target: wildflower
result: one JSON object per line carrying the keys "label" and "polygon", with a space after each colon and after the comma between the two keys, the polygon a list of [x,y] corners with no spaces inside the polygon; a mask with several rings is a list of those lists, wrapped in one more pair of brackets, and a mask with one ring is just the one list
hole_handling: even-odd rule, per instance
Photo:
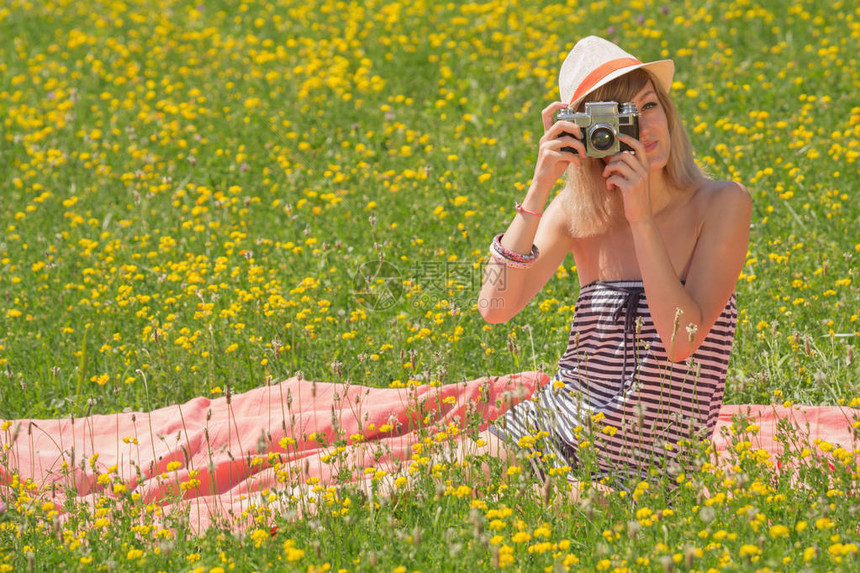
{"label": "wildflower", "polygon": [[789,528],[784,525],[778,525],[774,525],[770,527],[770,536],[775,539],[777,538],[788,537],[789,533]]}
{"label": "wildflower", "polygon": [[453,491],[453,495],[459,498],[462,498],[471,495],[472,491],[471,487],[464,485],[460,485]]}
{"label": "wildflower", "polygon": [[257,548],[261,547],[262,543],[271,537],[270,531],[262,528],[258,528],[251,532],[250,536],[252,540]]}
{"label": "wildflower", "polygon": [[506,545],[501,545],[499,548],[499,552],[498,559],[499,567],[506,567],[514,563],[515,559],[513,555],[514,551],[513,547]]}
{"label": "wildflower", "polygon": [[835,557],[840,557],[848,555],[856,556],[858,553],[858,548],[856,544],[852,543],[845,544],[838,542],[832,545],[828,548],[828,552]]}
{"label": "wildflower", "polygon": [[686,333],[687,331],[689,341],[692,342],[695,338],[696,334],[698,330],[698,326],[695,323],[691,323],[686,326]]}
{"label": "wildflower", "polygon": [[739,553],[742,558],[750,558],[754,559],[761,555],[761,551],[759,547],[754,545],[749,544],[745,544],[741,546]]}
{"label": "wildflower", "polygon": [[533,538],[529,533],[522,531],[515,533],[511,538],[513,542],[518,543],[524,543],[529,541]]}
{"label": "wildflower", "polygon": [[301,549],[295,548],[295,542],[291,539],[287,539],[283,544],[283,551],[286,557],[287,561],[292,562],[298,561],[302,559],[305,555],[305,551]]}
{"label": "wildflower", "polygon": [[[536,538],[541,537],[547,538],[552,534],[549,528],[545,526],[541,526],[534,530],[534,535]],[[569,544],[569,541],[566,543]]]}
{"label": "wildflower", "polygon": [[531,554],[536,553],[540,554],[544,553],[553,549],[553,544],[549,542],[543,542],[535,544],[529,546],[528,551]]}

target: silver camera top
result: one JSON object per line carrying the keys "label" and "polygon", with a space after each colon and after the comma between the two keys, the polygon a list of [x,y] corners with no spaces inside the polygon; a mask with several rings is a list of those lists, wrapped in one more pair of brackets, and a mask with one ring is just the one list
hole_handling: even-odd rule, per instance
{"label": "silver camera top", "polygon": [[[614,154],[620,151],[633,151],[630,147],[620,142],[617,134],[622,133],[638,139],[639,135],[639,125],[637,108],[635,102],[625,102],[620,104],[616,102],[586,102],[584,112],[576,112],[568,108],[561,109],[556,115],[556,121],[569,121],[578,125],[581,129],[582,137],[587,157],[603,157]],[[563,151],[576,151],[572,148],[563,148]]]}

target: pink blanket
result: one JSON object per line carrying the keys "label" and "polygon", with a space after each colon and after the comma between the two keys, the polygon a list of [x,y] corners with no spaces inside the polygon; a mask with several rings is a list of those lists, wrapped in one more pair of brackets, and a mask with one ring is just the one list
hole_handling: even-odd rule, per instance
{"label": "pink blanket", "polygon": [[[433,387],[427,385],[398,389],[383,389],[352,385],[317,383],[296,378],[229,397],[213,399],[200,398],[147,413],[125,413],[73,419],[7,421],[1,424],[0,441],[7,454],[5,464],[0,457],[0,487],[9,487],[30,478],[45,498],[54,500],[59,510],[65,495],[73,495],[80,501],[93,503],[105,495],[140,495],[145,502],[163,505],[166,510],[189,507],[192,528],[199,531],[216,522],[231,528],[250,519],[247,509],[256,507],[271,491],[284,490],[300,481],[325,484],[350,482],[372,474],[393,473],[410,462],[414,453],[413,445],[423,439],[447,440],[471,422],[482,428],[549,380],[544,373],[528,372],[509,376],[481,378],[462,383]],[[852,450],[854,442],[852,423],[860,418],[860,410],[826,407],[723,406],[714,440],[717,450],[724,450],[729,444],[721,431],[736,413],[746,412],[759,427],[752,446],[778,455],[780,446],[774,439],[779,420],[791,420],[805,434]]]}

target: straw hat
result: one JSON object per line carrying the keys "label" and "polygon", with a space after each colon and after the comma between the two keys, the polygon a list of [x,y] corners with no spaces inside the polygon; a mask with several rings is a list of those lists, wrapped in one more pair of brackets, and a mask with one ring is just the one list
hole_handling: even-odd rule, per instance
{"label": "straw hat", "polygon": [[596,36],[589,36],[578,41],[563,62],[559,75],[559,88],[562,101],[568,102],[571,109],[576,109],[587,95],[616,78],[639,68],[648,70],[667,94],[670,90],[674,71],[674,62],[668,59],[644,63],[611,42]]}

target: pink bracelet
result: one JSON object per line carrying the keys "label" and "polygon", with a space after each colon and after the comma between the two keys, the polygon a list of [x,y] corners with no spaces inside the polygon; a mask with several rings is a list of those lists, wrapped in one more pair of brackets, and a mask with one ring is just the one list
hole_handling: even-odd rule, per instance
{"label": "pink bracelet", "polygon": [[539,254],[539,250],[536,245],[532,245],[531,253],[527,254],[523,254],[515,252],[505,248],[501,244],[501,240],[505,233],[500,233],[494,237],[492,244],[498,253],[508,259],[520,262],[530,262],[536,259]]}
{"label": "pink bracelet", "polygon": [[542,217],[542,214],[527,209],[523,207],[521,203],[517,202],[515,204],[515,210],[519,213],[528,214],[533,215],[539,218]]}
{"label": "pink bracelet", "polygon": [[534,260],[528,262],[512,260],[497,251],[496,246],[491,244],[489,252],[492,258],[497,262],[511,268],[526,269],[530,268],[534,264]]}

